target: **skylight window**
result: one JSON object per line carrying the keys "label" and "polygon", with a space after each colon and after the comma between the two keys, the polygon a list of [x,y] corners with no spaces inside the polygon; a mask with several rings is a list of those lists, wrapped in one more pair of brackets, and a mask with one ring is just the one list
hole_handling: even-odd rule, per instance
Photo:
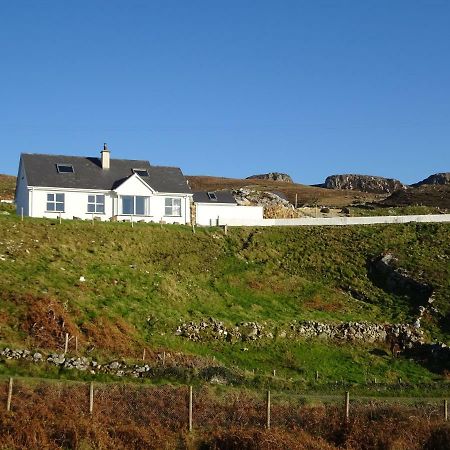
{"label": "skylight window", "polygon": [[207,194],[209,199],[215,201],[217,201],[217,197],[215,193],[213,192],[208,192]]}
{"label": "skylight window", "polygon": [[70,164],[56,164],[57,169],[58,173],[74,173],[74,169],[72,165]]}
{"label": "skylight window", "polygon": [[141,176],[143,176],[148,177],[149,175],[147,169],[133,169],[133,172],[138,175]]}

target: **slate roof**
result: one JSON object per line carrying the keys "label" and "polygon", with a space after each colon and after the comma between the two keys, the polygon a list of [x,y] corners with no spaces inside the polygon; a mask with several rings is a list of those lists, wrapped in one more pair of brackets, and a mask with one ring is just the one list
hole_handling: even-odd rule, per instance
{"label": "slate roof", "polygon": [[222,203],[237,204],[237,203],[231,191],[212,191],[216,196],[217,200],[213,200],[208,197],[208,192],[195,192],[193,196],[193,201],[196,203]]}
{"label": "slate roof", "polygon": [[[38,154],[22,154],[21,156],[27,178],[28,185],[32,186],[102,190],[113,190],[133,174],[133,169],[147,169],[149,177],[142,177],[155,191],[173,193],[192,193],[185,177],[180,169],[175,167],[152,166],[148,161],[138,160],[110,159],[110,169],[102,170],[100,158],[58,155]],[[72,164],[75,173],[58,173],[56,164]]]}

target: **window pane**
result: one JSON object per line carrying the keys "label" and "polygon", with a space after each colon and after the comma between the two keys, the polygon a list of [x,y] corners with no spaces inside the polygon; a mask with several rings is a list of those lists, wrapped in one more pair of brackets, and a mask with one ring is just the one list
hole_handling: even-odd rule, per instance
{"label": "window pane", "polygon": [[56,203],[56,207],[55,209],[56,211],[60,211],[60,212],[64,211],[64,203]]}
{"label": "window pane", "polygon": [[174,206],[181,207],[181,200],[180,198],[176,198],[172,200],[174,200]]}
{"label": "window pane", "polygon": [[172,214],[172,207],[170,206],[166,206],[165,209],[165,216],[171,216]]}
{"label": "window pane", "polygon": [[64,202],[64,194],[56,194],[55,197],[56,197],[56,201],[59,202]]}
{"label": "window pane", "polygon": [[103,195],[97,195],[96,198],[96,202],[100,204],[104,204],[105,196]]}
{"label": "window pane", "polygon": [[95,201],[95,196],[93,195],[88,195],[88,202],[90,203],[94,203]]}
{"label": "window pane", "polygon": [[125,214],[134,214],[134,197],[130,196],[122,196],[122,213]]}
{"label": "window pane", "polygon": [[93,204],[88,204],[88,212],[90,213],[94,213],[95,211],[95,205]]}
{"label": "window pane", "polygon": [[173,215],[176,216],[181,216],[181,207],[179,206],[174,206],[173,209]]}
{"label": "window pane", "polygon": [[146,197],[138,196],[136,198],[136,214],[141,215],[145,215],[145,201]]}
{"label": "window pane", "polygon": [[97,211],[95,212],[100,213],[104,213],[104,205],[99,205],[101,204],[97,205],[97,209],[96,207]]}
{"label": "window pane", "polygon": [[47,211],[52,211],[56,210],[53,208],[55,208],[55,204],[51,202],[48,202],[47,205]]}
{"label": "window pane", "polygon": [[171,208],[172,204],[172,198],[165,198],[165,206],[168,207],[170,206]]}
{"label": "window pane", "polygon": [[54,201],[54,194],[47,194],[47,201]]}

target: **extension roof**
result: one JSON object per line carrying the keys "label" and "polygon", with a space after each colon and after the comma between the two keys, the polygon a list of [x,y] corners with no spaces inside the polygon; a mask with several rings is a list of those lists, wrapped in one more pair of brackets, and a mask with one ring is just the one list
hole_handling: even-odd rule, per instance
{"label": "extension roof", "polygon": [[216,201],[208,196],[208,192],[204,192],[195,192],[193,196],[193,201],[196,203],[220,203],[237,204],[237,203],[231,191],[209,191],[216,195]]}
{"label": "extension roof", "polygon": [[[25,169],[28,185],[38,187],[51,187],[76,189],[113,190],[134,174],[133,169],[146,169],[149,176],[141,176],[156,192],[181,193],[191,193],[190,187],[180,168],[174,167],[152,166],[148,161],[138,160],[110,159],[110,169],[102,169],[100,158],[41,154],[22,154],[21,158]],[[73,173],[58,173],[57,164],[73,165]]]}

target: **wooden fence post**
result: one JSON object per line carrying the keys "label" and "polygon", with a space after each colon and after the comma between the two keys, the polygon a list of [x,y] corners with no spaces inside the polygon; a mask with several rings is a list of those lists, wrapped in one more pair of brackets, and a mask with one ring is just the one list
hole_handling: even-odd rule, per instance
{"label": "wooden fence post", "polygon": [[448,421],[448,401],[446,398],[444,401],[444,420],[447,421]]}
{"label": "wooden fence post", "polygon": [[21,221],[25,220],[24,219],[24,210],[22,206],[21,208]]}
{"label": "wooden fence post", "polygon": [[91,416],[93,414],[94,398],[94,386],[93,382],[90,383],[89,398],[89,412]]}
{"label": "wooden fence post", "polygon": [[350,398],[348,390],[345,394],[345,420],[348,421],[349,419],[350,402]]}
{"label": "wooden fence post", "polygon": [[188,424],[189,432],[192,432],[193,428],[193,390],[192,386],[189,386],[189,411]]}
{"label": "wooden fence post", "polygon": [[319,372],[317,369],[316,372],[315,378],[316,382],[319,380]]}
{"label": "wooden fence post", "polygon": [[7,403],[6,407],[8,413],[9,412],[11,408],[12,395],[13,387],[13,379],[11,376],[9,379],[9,385],[8,392]]}
{"label": "wooden fence post", "polygon": [[270,390],[267,391],[266,407],[267,405],[266,414],[266,428],[269,429],[270,429],[271,423],[271,397]]}
{"label": "wooden fence post", "polygon": [[144,347],[143,351],[142,360],[145,361],[146,354],[146,350]]}
{"label": "wooden fence post", "polygon": [[64,353],[66,354],[68,352],[69,338],[69,333],[66,332],[65,335],[65,342]]}
{"label": "wooden fence post", "polygon": [[75,351],[78,352],[78,335],[76,335],[75,338]]}

